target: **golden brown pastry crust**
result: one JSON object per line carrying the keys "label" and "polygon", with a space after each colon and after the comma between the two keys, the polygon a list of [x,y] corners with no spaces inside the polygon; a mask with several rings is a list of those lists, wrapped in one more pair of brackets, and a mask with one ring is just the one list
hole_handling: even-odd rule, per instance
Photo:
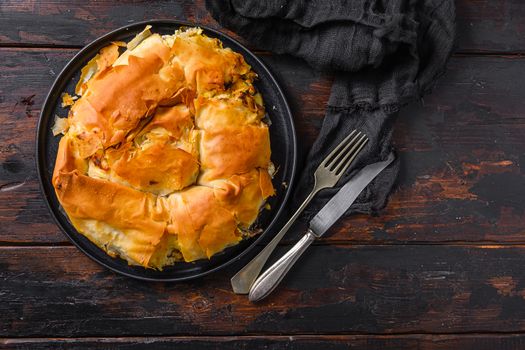
{"label": "golden brown pastry crust", "polygon": [[265,111],[252,83],[255,75],[240,55],[226,48],[216,39],[208,38],[195,28],[168,36],[152,35],[119,56],[117,43],[104,48],[83,72],[94,67],[96,71],[89,80],[80,82],[76,92],[82,96],[72,105],[67,122],[67,129],[60,142],[52,180],[59,201],[76,229],[111,255],[120,256],[130,263],[160,269],[182,257],[186,262],[209,257],[238,242],[254,222],[265,199],[275,193],[270,176],[270,143],[268,126],[261,121]]}

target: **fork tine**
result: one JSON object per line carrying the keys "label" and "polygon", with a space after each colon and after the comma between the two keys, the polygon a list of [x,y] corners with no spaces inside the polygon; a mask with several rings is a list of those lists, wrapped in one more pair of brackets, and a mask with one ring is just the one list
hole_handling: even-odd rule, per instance
{"label": "fork tine", "polygon": [[359,136],[360,132],[356,135],[357,131],[358,130],[353,130],[350,134],[343,139],[329,154],[323,161],[320,166],[327,167],[330,163],[331,165],[338,154],[339,154],[342,149],[346,147],[350,139],[350,143],[353,143],[358,136]]}
{"label": "fork tine", "polygon": [[342,158],[346,155],[348,151],[359,139],[363,134],[362,132],[358,132],[344,147],[340,152],[331,159],[330,164],[327,164],[327,169],[328,167],[330,171],[333,171],[335,167],[339,164]]}
{"label": "fork tine", "polygon": [[368,141],[366,134],[363,134],[363,135],[355,144],[352,148],[345,156],[337,166],[335,169],[335,174],[338,176],[344,172],[350,165],[351,164]]}
{"label": "fork tine", "polygon": [[333,159],[338,153],[347,143],[350,139],[351,138],[356,134],[357,130],[353,130],[350,134],[345,137],[324,159],[320,165],[325,166],[333,161]]}

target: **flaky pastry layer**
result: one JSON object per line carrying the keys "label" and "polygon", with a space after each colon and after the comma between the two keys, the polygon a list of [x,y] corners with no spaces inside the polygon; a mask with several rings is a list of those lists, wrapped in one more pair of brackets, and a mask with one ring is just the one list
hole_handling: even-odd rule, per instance
{"label": "flaky pastry layer", "polygon": [[241,55],[223,47],[219,40],[207,37],[197,28],[181,30],[167,36],[152,33],[147,28],[128,44],[114,43],[103,49],[84,69],[76,90],[78,98],[65,95],[64,104],[71,106],[67,120],[58,119],[53,131],[62,133],[52,180],[58,199],[75,228],[112,256],[120,256],[131,264],[158,269],[182,259],[188,262],[210,257],[241,240],[250,231],[266,198],[274,194],[271,178],[270,143],[268,125],[262,121],[264,110],[262,100],[252,84],[256,76]]}

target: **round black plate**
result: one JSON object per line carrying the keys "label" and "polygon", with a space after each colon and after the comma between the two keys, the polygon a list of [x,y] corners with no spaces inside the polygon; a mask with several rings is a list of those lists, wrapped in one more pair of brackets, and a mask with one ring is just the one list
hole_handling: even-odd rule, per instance
{"label": "round black plate", "polygon": [[67,64],[54,83],[44,103],[40,117],[37,133],[37,167],[42,190],[52,215],[61,229],[76,246],[95,261],[121,274],[143,280],[162,281],[179,281],[199,277],[217,270],[238,259],[250,250],[262,239],[275,234],[278,229],[275,225],[289,196],[296,166],[296,137],[290,110],[285,98],[274,77],[260,60],[241,44],[223,33],[201,26],[206,35],[220,39],[224,45],[241,54],[259,76],[256,86],[261,93],[265,102],[267,112],[271,120],[270,132],[272,152],[272,160],[279,169],[273,181],[277,194],[268,200],[272,210],[263,210],[256,224],[263,230],[262,234],[246,240],[215,255],[209,260],[201,260],[191,263],[179,262],[160,271],[134,266],[129,266],[125,260],[110,257],[76,230],[71,224],[57,200],[51,179],[60,137],[54,137],[51,131],[55,115],[63,117],[67,116],[67,110],[61,108],[61,93],[67,92],[73,95],[75,85],[78,80],[81,68],[103,47],[114,41],[129,41],[148,24],[153,26],[152,31],[163,34],[171,34],[181,26],[195,26],[195,24],[171,20],[141,22],[118,29],[96,40],[84,48]]}

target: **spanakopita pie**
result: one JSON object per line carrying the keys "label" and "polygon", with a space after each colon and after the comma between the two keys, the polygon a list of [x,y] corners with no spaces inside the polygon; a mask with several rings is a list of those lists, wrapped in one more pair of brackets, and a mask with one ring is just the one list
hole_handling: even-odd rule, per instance
{"label": "spanakopita pie", "polygon": [[270,159],[270,138],[262,98],[253,85],[256,75],[241,55],[223,46],[219,40],[205,36],[199,28],[180,29],[170,36],[152,33],[148,27],[128,43],[116,42],[104,48],[83,68],[74,96],[63,94],[63,105],[70,106],[68,118],[57,118],[52,132],[61,135],[52,181],[60,203],[74,227],[109,255],[126,259],[129,264],[158,269],[178,261],[188,262],[208,258],[254,233],[253,225],[267,197],[275,195],[272,179],[274,168]]}

